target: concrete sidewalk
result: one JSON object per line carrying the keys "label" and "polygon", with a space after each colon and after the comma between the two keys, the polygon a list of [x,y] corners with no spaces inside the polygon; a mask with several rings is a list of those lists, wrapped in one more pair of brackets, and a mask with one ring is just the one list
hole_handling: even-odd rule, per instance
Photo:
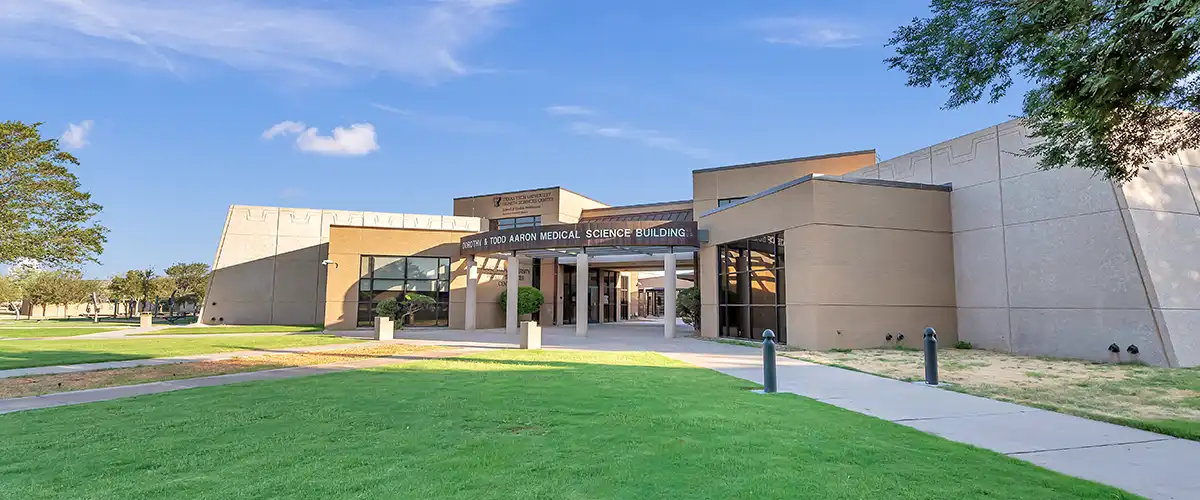
{"label": "concrete sidewalk", "polygon": [[219,353],[171,357],[138,359],[119,361],[66,365],[46,366],[0,370],[0,378],[69,373],[120,368],[222,360],[238,357],[250,357],[274,354],[286,354],[315,352],[358,347],[368,347],[384,343],[377,341],[373,342],[360,342],[340,344],[330,344],[314,346],[273,348],[268,350],[250,350],[223,352]]}
{"label": "concrete sidewalk", "polygon": [[[950,391],[782,357],[777,357],[779,390],[805,396],[826,403],[1018,458],[1058,472],[1110,485],[1153,499],[1197,499],[1200,494],[1200,443],[1130,428]],[[700,348],[695,352],[662,352],[669,357],[757,383],[762,383],[761,355],[758,349],[720,344],[731,349]]]}
{"label": "concrete sidewalk", "polygon": [[156,382],[142,384],[101,388],[18,398],[0,399],[0,414],[104,401],[179,390],[254,381],[292,378],[324,374],[425,360],[458,356],[478,352],[482,349],[456,349],[452,350],[415,352],[410,354],[379,357],[327,364],[294,367]]}

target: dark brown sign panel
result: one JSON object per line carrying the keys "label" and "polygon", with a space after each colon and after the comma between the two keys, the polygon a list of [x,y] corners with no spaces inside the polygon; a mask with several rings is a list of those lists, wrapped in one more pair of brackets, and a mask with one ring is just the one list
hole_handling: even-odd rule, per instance
{"label": "dark brown sign panel", "polygon": [[622,222],[601,222],[553,225],[492,231],[463,237],[460,243],[461,254],[476,254],[502,252],[518,250],[612,246],[700,246],[696,222],[634,221]]}

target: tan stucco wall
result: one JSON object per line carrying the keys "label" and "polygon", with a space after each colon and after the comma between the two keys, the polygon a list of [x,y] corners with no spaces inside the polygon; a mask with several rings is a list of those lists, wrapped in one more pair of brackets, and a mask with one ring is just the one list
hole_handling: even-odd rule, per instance
{"label": "tan stucco wall", "polygon": [[1124,351],[1130,344],[1139,346],[1139,360],[1158,365],[1200,366],[1200,152],[1186,151],[1148,165],[1134,181],[1120,186],[1093,176],[1085,169],[1038,170],[1037,159],[1018,154],[1035,141],[1020,120],[1012,120],[849,173],[845,176],[953,185],[951,203],[959,337],[980,347],[1031,355],[1061,356],[1105,361],[1113,359],[1107,349],[1113,342],[1122,348],[1120,360],[1132,359]]}
{"label": "tan stucco wall", "polygon": [[925,326],[937,328],[941,342],[956,341],[955,293],[950,215],[950,193],[944,190],[848,183],[818,177],[700,218],[698,227],[710,230],[710,243],[701,248],[702,336],[717,336],[717,244],[779,231],[784,232],[788,344],[813,349],[877,347],[890,344],[884,337],[889,333],[906,335],[902,345],[918,347]]}
{"label": "tan stucco wall", "polygon": [[[549,188],[475,196],[455,199],[453,203],[453,214],[459,216],[482,217],[488,219],[533,216],[542,216],[542,224],[570,223],[577,222],[582,211],[588,209],[606,207],[607,205],[565,189],[556,187]],[[498,198],[501,206],[496,206]]]}
{"label": "tan stucco wall", "polygon": [[576,193],[566,190],[560,190],[559,207],[553,223],[573,223],[578,221],[583,210],[607,207],[608,205]]}
{"label": "tan stucco wall", "polygon": [[466,217],[234,205],[230,207],[218,246],[204,306],[201,312],[201,322],[212,324],[323,324],[326,307],[326,269],[319,263],[329,257],[330,226],[347,226],[419,229],[426,231],[478,232],[481,222],[479,218]]}
{"label": "tan stucco wall", "polygon": [[[329,259],[339,263],[337,267],[329,266],[325,307],[325,327],[332,330],[350,330],[356,328],[360,264],[362,255],[422,256],[451,258],[450,327],[463,328],[465,321],[466,260],[456,255],[460,238],[471,232],[395,229],[333,226],[330,230]],[[479,328],[491,328],[503,326],[503,316],[497,304],[506,276],[504,259],[476,257],[479,268],[479,285],[477,289],[477,324]]]}
{"label": "tan stucco wall", "polygon": [[793,161],[770,162],[742,166],[694,171],[692,176],[693,186],[693,204],[695,217],[716,208],[720,199],[746,197],[812,173],[838,175],[873,164],[878,160],[874,151],[863,152],[798,159]]}

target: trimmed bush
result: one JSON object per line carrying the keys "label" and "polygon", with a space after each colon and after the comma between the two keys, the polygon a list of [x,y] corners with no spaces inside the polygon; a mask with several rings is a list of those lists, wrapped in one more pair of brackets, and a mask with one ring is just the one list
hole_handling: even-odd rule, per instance
{"label": "trimmed bush", "polygon": [[698,330],[700,329],[700,292],[698,286],[694,286],[689,288],[683,288],[678,290],[676,304],[677,316],[682,319],[689,325]]}
{"label": "trimmed bush", "polygon": [[[543,293],[538,288],[527,286],[518,287],[517,309],[519,315],[523,315],[532,314],[540,310],[545,301]],[[501,292],[499,302],[502,308],[507,307],[507,290]]]}

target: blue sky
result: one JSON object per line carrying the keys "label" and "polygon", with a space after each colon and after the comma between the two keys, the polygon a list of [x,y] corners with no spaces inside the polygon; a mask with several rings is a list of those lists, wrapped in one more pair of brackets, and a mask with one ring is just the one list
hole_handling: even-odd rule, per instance
{"label": "blue sky", "polygon": [[321,1],[25,0],[0,5],[0,108],[4,119],[44,122],[43,134],[56,136],[83,161],[77,172],[85,188],[105,207],[101,220],[111,231],[102,264],[85,267],[88,276],[100,277],[150,265],[161,270],[175,261],[212,261],[228,204],[245,204],[449,214],[453,197],[559,184],[613,205],[691,198],[691,169],[875,147],[883,160],[1003,121],[1020,111],[1020,95],[951,111],[941,110],[944,90],[906,88],[904,74],[887,70],[885,41],[896,27],[929,11],[925,0],[814,2],[758,0],[572,0]]}

